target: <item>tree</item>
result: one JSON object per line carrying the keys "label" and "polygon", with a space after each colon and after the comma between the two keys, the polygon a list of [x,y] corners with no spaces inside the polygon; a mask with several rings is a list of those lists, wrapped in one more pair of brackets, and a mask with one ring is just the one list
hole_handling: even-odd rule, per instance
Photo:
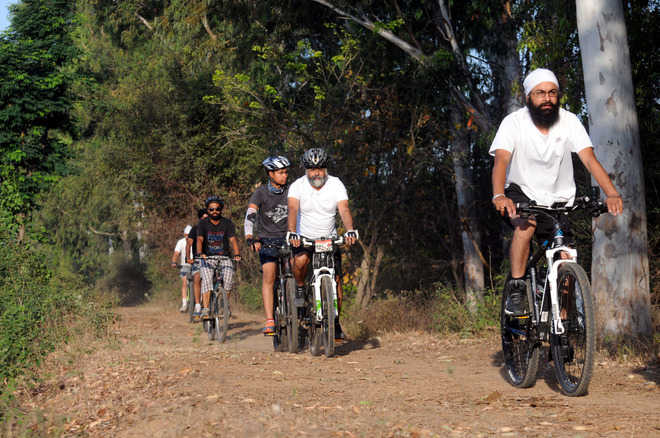
{"label": "tree", "polygon": [[634,98],[629,51],[622,5],[620,0],[581,0],[576,2],[579,36],[589,117],[590,135],[595,145],[595,151],[624,199],[624,213],[617,217],[606,215],[594,220],[594,240],[592,256],[592,282],[602,326],[602,333],[607,337],[650,335],[652,330],[650,312],[649,277],[645,191],[637,115]]}

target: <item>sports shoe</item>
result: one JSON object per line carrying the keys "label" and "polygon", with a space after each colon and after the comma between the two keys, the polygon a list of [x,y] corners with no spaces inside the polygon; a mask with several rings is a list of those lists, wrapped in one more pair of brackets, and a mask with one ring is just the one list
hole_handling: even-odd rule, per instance
{"label": "sports shoe", "polygon": [[335,321],[335,341],[338,341],[343,342],[346,338],[346,337],[342,329],[338,318],[336,318]]}
{"label": "sports shoe", "polygon": [[210,312],[210,309],[208,308],[202,308],[201,313],[201,317],[204,318],[208,317]]}
{"label": "sports shoe", "polygon": [[303,307],[304,305],[304,286],[296,286],[294,301],[294,306],[299,307]]}
{"label": "sports shoe", "polygon": [[526,310],[523,305],[525,300],[524,299],[526,292],[526,282],[522,279],[511,279],[509,282],[509,288],[505,304],[505,314],[516,317],[526,316]]}
{"label": "sports shoe", "polygon": [[188,307],[188,305],[187,300],[182,300],[182,305],[180,309],[178,310],[182,313],[185,313],[187,311]]}

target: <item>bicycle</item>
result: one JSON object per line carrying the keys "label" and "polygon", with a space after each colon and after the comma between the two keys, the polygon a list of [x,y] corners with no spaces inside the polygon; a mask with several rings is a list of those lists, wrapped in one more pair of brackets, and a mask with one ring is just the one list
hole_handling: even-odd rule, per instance
{"label": "bicycle", "polygon": [[569,207],[550,207],[537,205],[533,202],[516,204],[516,211],[523,217],[542,215],[552,220],[553,226],[552,238],[542,242],[535,251],[530,251],[525,275],[526,291],[524,298],[525,316],[507,315],[504,310],[508,289],[508,278],[503,291],[500,320],[502,345],[507,380],[515,387],[525,388],[535,385],[540,360],[541,346],[545,343],[549,344],[556,377],[562,393],[568,396],[580,396],[586,394],[592,376],[595,344],[595,317],[590,284],[587,274],[577,261],[577,250],[565,244],[560,218],[581,209],[589,210],[594,218],[607,211],[607,207],[595,195],[593,200],[587,196],[576,199],[574,205]]}
{"label": "bicycle", "polygon": [[321,355],[321,345],[327,358],[333,356],[335,351],[335,319],[338,315],[337,294],[337,286],[335,278],[335,254],[340,246],[344,244],[344,236],[334,239],[327,238],[311,239],[301,236],[301,245],[314,248],[311,264],[312,268],[306,286],[306,296],[305,305],[302,310],[301,322],[307,330],[310,352],[314,356]]}
{"label": "bicycle", "polygon": [[290,247],[286,242],[282,245],[274,245],[259,241],[264,247],[278,249],[278,259],[276,272],[276,276],[273,288],[273,300],[274,305],[273,314],[275,322],[275,334],[273,337],[273,346],[275,351],[295,353],[298,349],[299,326],[297,309],[294,305],[295,293],[295,280],[292,273],[291,266],[291,251]]}
{"label": "bicycle", "polygon": [[222,343],[226,340],[228,330],[230,314],[228,293],[223,286],[222,266],[219,262],[223,260],[232,260],[228,257],[222,256],[209,256],[205,258],[199,258],[202,264],[209,260],[217,260],[218,262],[215,267],[214,272],[214,288],[210,291],[209,310],[209,314],[202,318],[204,331],[207,332],[209,340],[216,340]]}

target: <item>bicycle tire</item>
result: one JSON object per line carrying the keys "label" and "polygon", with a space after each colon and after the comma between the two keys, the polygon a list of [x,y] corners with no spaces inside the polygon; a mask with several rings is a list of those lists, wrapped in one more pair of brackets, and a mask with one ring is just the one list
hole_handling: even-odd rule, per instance
{"label": "bicycle tire", "polygon": [[323,276],[321,279],[321,290],[323,313],[322,331],[324,350],[326,357],[333,357],[335,350],[335,317],[334,290],[331,278],[327,276]]}
{"label": "bicycle tire", "polygon": [[218,291],[216,302],[216,306],[215,321],[216,321],[215,328],[216,333],[215,337],[218,342],[223,343],[225,342],[227,335],[229,323],[229,305],[227,292],[222,286]]}
{"label": "bicycle tire", "polygon": [[[522,388],[532,387],[536,382],[540,357],[540,346],[532,332],[532,318],[515,318],[505,313],[505,303],[508,291],[507,287],[509,280],[508,278],[502,294],[500,319],[502,346],[506,379],[512,386]],[[533,315],[532,293],[529,280],[526,280],[527,290],[525,304],[529,310],[529,315]]]}
{"label": "bicycle tire", "polygon": [[575,263],[564,263],[558,268],[557,285],[560,312],[564,312],[562,321],[565,331],[563,335],[553,335],[551,339],[551,351],[554,364],[555,374],[562,393],[568,396],[581,396],[587,393],[589,384],[592,377],[595,345],[595,318],[590,285],[587,274],[582,267]]}
{"label": "bicycle tire", "polygon": [[293,353],[297,353],[299,349],[299,329],[298,308],[294,305],[295,295],[295,282],[294,278],[287,278],[285,282],[285,299],[286,305],[285,309],[286,319],[286,330],[288,346],[288,352]]}
{"label": "bicycle tire", "polygon": [[273,347],[275,352],[284,352],[288,351],[288,342],[286,322],[286,312],[284,300],[286,299],[280,290],[280,279],[277,278],[274,285],[273,296],[273,315],[275,327],[275,332],[272,336]]}
{"label": "bicycle tire", "polygon": [[187,282],[188,309],[189,321],[191,323],[195,321],[193,316],[195,304],[194,293],[194,280],[192,276]]}

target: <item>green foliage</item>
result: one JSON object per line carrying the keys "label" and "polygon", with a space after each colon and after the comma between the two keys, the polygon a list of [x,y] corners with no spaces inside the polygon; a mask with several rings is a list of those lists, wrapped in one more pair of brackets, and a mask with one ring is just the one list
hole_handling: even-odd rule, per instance
{"label": "green foliage", "polygon": [[39,364],[44,355],[53,349],[57,343],[62,341],[67,334],[66,323],[72,315],[83,309],[83,289],[79,279],[62,267],[48,263],[51,257],[47,251],[15,243],[4,231],[0,237],[0,245],[3,249],[0,253],[0,381],[4,382]]}

